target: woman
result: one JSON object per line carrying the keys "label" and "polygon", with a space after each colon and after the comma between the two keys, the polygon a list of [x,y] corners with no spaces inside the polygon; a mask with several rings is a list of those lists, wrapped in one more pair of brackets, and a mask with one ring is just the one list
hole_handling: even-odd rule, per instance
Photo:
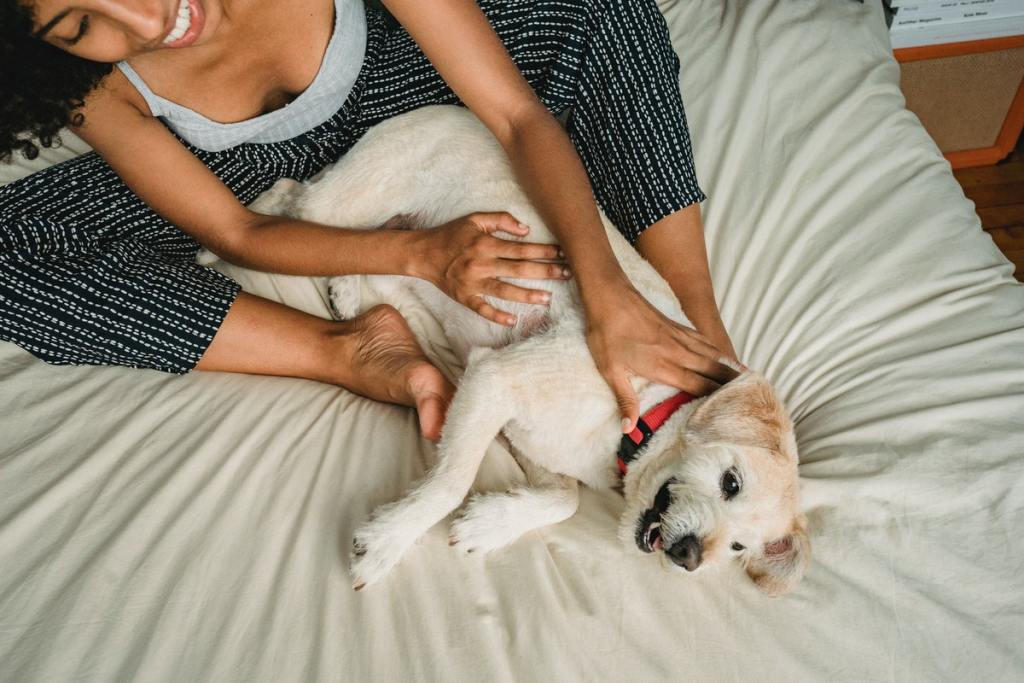
{"label": "woman", "polygon": [[[515,324],[511,316],[488,305],[481,295],[542,303],[546,292],[502,283],[503,275],[542,280],[570,276],[568,267],[544,262],[564,256],[581,289],[593,357],[618,399],[627,433],[639,418],[631,373],[702,395],[736,374],[718,359],[736,356],[719,316],[708,271],[691,150],[678,85],[678,62],[654,0],[395,0],[383,2],[397,21],[355,0],[0,0],[3,9],[0,90],[0,153],[35,150],[26,133],[48,144],[61,126],[68,124],[97,151],[0,189],[0,336],[53,364],[120,364],[180,373],[195,369],[296,376],[336,383],[368,397],[416,406],[424,435],[436,439],[453,389],[425,358],[400,315],[385,306],[347,323],[330,323],[240,291],[237,283],[193,263],[199,244],[246,268],[300,275],[395,273],[425,278],[458,301],[499,324]],[[491,232],[529,233],[506,214],[476,214],[424,232],[342,230],[253,212],[245,206],[280,177],[306,179],[345,153],[371,125],[404,111],[435,103],[465,103],[502,143],[525,190],[561,242],[561,247],[502,241]],[[595,194],[604,211],[668,281],[699,332],[674,324],[655,311],[630,285],[613,256],[594,206]],[[567,134],[553,115],[569,111]]]}

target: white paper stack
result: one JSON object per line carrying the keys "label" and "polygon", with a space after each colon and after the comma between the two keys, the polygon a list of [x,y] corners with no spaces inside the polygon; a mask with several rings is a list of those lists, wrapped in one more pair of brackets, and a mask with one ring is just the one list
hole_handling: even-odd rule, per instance
{"label": "white paper stack", "polygon": [[893,48],[899,48],[959,42],[1019,35],[1024,35],[1024,0],[892,0],[891,5],[895,13],[891,27],[891,40]]}

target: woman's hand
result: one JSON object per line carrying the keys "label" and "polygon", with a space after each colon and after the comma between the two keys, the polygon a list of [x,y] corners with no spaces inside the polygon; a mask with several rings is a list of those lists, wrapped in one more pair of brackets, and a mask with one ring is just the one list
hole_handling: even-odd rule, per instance
{"label": "woman's hand", "polygon": [[639,402],[629,378],[635,374],[661,384],[673,386],[696,396],[706,395],[738,375],[737,371],[719,361],[726,353],[713,346],[708,339],[693,329],[677,324],[652,307],[623,275],[622,280],[609,288],[616,292],[615,297],[600,297],[587,304],[587,341],[597,367],[613,391],[623,417],[622,426],[624,434],[633,430],[639,418]]}
{"label": "woman's hand", "polygon": [[561,259],[560,249],[555,245],[511,241],[493,236],[497,231],[524,238],[530,229],[506,213],[474,213],[421,233],[427,243],[422,252],[416,274],[432,283],[453,299],[493,322],[511,327],[516,324],[516,316],[492,306],[482,297],[486,295],[510,301],[537,304],[549,304],[550,292],[522,287],[501,281],[497,278],[552,279],[567,279],[571,275],[564,263],[543,263]]}

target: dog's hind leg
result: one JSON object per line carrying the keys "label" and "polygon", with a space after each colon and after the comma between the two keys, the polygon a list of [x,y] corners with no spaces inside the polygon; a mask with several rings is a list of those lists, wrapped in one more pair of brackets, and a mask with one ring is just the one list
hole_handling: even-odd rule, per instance
{"label": "dog's hind leg", "polygon": [[438,462],[421,482],[401,500],[378,508],[370,520],[357,529],[353,541],[351,571],[356,589],[382,578],[401,558],[411,545],[431,527],[455,509],[468,493],[489,445],[513,414],[515,409],[507,384],[510,376],[497,360],[498,355],[488,351],[479,353],[471,362],[449,409],[441,440],[438,446]]}
{"label": "dog's hind leg", "polygon": [[578,481],[573,478],[549,472],[526,458],[517,458],[528,476],[529,486],[515,488],[503,493],[484,493],[472,497],[461,516],[452,524],[449,543],[466,552],[481,551],[485,553],[511,543],[527,532],[564,521],[576,512],[579,500]]}

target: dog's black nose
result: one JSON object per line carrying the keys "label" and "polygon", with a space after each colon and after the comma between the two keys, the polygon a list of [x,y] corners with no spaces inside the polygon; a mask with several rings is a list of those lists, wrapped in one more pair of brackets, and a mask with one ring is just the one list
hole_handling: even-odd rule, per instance
{"label": "dog's black nose", "polygon": [[699,539],[695,535],[690,534],[673,543],[666,553],[674,563],[685,568],[688,571],[693,571],[699,567],[702,559],[702,545]]}

